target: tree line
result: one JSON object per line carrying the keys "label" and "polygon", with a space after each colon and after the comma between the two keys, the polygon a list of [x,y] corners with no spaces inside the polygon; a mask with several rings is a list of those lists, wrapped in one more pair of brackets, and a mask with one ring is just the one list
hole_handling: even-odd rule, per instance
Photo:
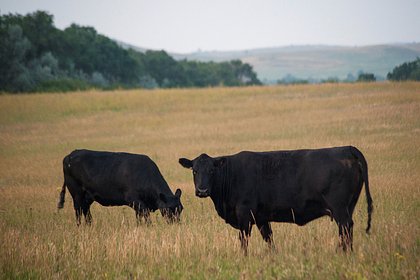
{"label": "tree line", "polygon": [[410,62],[406,62],[394,68],[392,72],[388,73],[387,76],[388,80],[395,81],[402,81],[407,80],[420,81],[420,59],[419,57],[414,61]]}
{"label": "tree line", "polygon": [[[336,77],[331,77],[320,81],[312,79],[303,79],[297,78],[290,74],[288,74],[281,79],[277,81],[277,84],[297,84],[322,83],[334,83],[343,82],[347,83],[356,82],[375,82],[378,78],[372,73],[366,73],[362,71],[359,71],[357,78],[349,73],[346,79],[342,80]],[[420,59],[419,57],[414,61],[410,62],[406,62],[402,64],[395,67],[392,71],[387,74],[387,79],[391,81],[420,81]]]}
{"label": "tree line", "polygon": [[0,91],[7,92],[15,92],[64,91],[81,90],[94,87],[105,89],[120,88],[154,88],[228,86],[256,85],[261,84],[252,66],[239,60],[217,63],[213,62],[177,61],[164,51],[147,51],[143,53],[132,49],[126,50],[120,46],[114,41],[100,34],[93,28],[73,24],[62,31],[54,26],[53,16],[43,11],[37,11],[26,15],[10,14],[0,16]]}

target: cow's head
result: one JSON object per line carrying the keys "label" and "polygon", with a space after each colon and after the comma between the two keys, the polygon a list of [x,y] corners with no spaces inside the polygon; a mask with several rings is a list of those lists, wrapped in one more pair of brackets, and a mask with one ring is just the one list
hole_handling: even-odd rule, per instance
{"label": "cow's head", "polygon": [[205,154],[203,154],[193,160],[191,160],[184,158],[179,158],[179,163],[184,167],[192,170],[193,174],[194,182],[195,186],[196,196],[201,197],[205,197],[210,196],[213,186],[215,178],[215,174],[219,168],[223,166],[226,162],[226,158],[213,158]]}
{"label": "cow's head", "polygon": [[183,206],[180,199],[182,192],[180,189],[176,189],[175,195],[171,196],[170,197],[161,193],[159,197],[162,204],[162,206],[160,209],[161,215],[166,219],[168,223],[179,222],[180,222],[180,216],[183,209]]}

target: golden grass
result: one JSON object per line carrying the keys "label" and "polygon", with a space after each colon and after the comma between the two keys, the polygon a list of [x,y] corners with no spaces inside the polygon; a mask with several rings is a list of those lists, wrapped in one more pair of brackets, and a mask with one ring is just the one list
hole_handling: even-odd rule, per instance
{"label": "golden grass", "polygon": [[[373,83],[369,84],[336,84],[266,87],[158,90],[149,91],[143,90],[105,92],[80,92],[68,94],[0,95],[0,278],[80,279],[85,278],[108,279],[143,278],[176,279],[274,279],[283,278],[348,279],[419,278],[420,166],[420,83]],[[320,219],[302,227],[286,224],[273,224],[277,252],[270,252],[255,228],[251,238],[248,257],[244,257],[240,250],[236,231],[218,217],[210,199],[199,199],[194,196],[191,174],[176,163],[179,157],[194,157],[203,152],[213,155],[232,154],[242,150],[271,150],[353,145],[360,148],[368,160],[371,190],[375,208],[371,236],[364,234],[367,217],[364,191],[355,210],[355,253],[347,254],[337,251],[338,237],[336,225],[327,218]],[[182,200],[185,208],[180,225],[167,225],[157,213],[153,215],[153,226],[136,226],[134,212],[128,207],[102,207],[95,203],[92,208],[93,223],[91,227],[76,227],[71,197],[67,194],[65,208],[57,214],[56,205],[62,181],[62,158],[76,148],[132,152],[147,154],[155,161],[173,190],[179,186],[183,191]]]}

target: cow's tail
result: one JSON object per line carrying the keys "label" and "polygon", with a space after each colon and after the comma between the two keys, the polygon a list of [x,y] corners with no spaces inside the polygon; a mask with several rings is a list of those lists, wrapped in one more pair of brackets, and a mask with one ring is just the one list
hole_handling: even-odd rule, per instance
{"label": "cow's tail", "polygon": [[62,188],[62,189],[59,196],[59,201],[57,205],[58,210],[59,209],[62,209],[64,206],[65,198],[66,188],[66,184],[64,181]]}
{"label": "cow's tail", "polygon": [[59,200],[57,206],[58,209],[62,209],[64,206],[66,190],[66,183],[65,179],[66,175],[66,170],[69,166],[70,165],[69,160],[70,160],[69,156],[66,156],[63,160],[63,168],[64,182],[59,196]]}
{"label": "cow's tail", "polygon": [[367,223],[366,233],[369,233],[371,226],[371,220],[373,209],[373,201],[370,192],[369,188],[368,171],[368,167],[367,162],[365,158],[361,152],[356,148],[355,147],[351,147],[351,151],[353,155],[357,158],[362,174],[363,180],[365,185],[365,189],[367,202],[368,220]]}

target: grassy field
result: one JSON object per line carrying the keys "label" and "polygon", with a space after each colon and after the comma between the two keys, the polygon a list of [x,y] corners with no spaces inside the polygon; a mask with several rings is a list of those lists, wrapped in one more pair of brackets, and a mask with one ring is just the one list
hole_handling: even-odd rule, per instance
{"label": "grassy field", "polygon": [[[373,83],[369,84],[332,84],[295,86],[142,91],[86,92],[66,94],[0,95],[0,278],[41,279],[280,279],[420,279],[420,83]],[[346,254],[338,250],[338,228],[326,216],[303,227],[287,224],[273,224],[273,230],[277,251],[272,253],[254,229],[247,258],[241,253],[237,232],[218,217],[210,199],[196,199],[190,173],[177,163],[179,157],[192,158],[203,152],[213,156],[235,153],[242,150],[271,150],[325,147],[354,144],[364,153],[368,161],[371,191],[375,206],[371,236],[364,233],[367,221],[366,200],[363,190],[354,215],[354,252]],[[130,152],[148,154],[157,164],[172,189],[179,187],[183,190],[182,202],[185,208],[180,225],[167,225],[157,212],[152,215],[152,226],[136,226],[134,211],[127,207],[102,207],[97,204],[92,205],[93,226],[76,227],[71,197],[67,194],[65,208],[58,213],[56,207],[62,182],[62,158],[76,148]]]}

